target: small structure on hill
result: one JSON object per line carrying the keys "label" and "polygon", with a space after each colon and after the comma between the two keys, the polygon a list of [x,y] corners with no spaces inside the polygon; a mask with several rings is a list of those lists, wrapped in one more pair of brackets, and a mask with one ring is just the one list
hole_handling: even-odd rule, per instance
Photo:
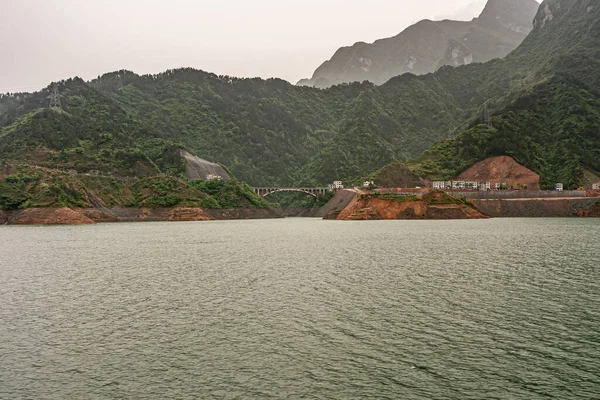
{"label": "small structure on hill", "polygon": [[375,185],[374,181],[365,181],[363,184],[363,188],[367,188],[367,189],[375,187]]}
{"label": "small structure on hill", "polygon": [[334,189],[343,189],[344,187],[343,182],[338,180],[333,182],[332,187]]}
{"label": "small structure on hill", "polygon": [[555,190],[560,192],[564,191],[564,184],[562,183],[557,183],[555,186]]}
{"label": "small structure on hill", "polygon": [[592,187],[593,190],[600,190],[600,182],[593,184]]}

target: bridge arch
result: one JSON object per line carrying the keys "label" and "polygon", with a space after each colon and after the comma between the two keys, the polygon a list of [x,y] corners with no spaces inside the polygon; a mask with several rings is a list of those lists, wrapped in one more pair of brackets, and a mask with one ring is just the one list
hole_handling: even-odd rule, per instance
{"label": "bridge arch", "polygon": [[317,199],[318,195],[309,191],[301,189],[277,189],[272,191],[271,191],[262,196],[262,197],[266,197],[273,194],[277,193],[290,192],[303,193],[311,196]]}
{"label": "bridge arch", "polygon": [[286,192],[291,192],[302,193],[311,196],[315,198],[326,195],[328,188],[253,188],[254,193],[262,197],[266,197],[272,194]]}

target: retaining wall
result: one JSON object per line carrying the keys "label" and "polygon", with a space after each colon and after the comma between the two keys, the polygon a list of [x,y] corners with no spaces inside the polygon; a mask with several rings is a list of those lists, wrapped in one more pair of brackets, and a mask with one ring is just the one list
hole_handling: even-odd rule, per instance
{"label": "retaining wall", "polygon": [[455,197],[462,197],[470,199],[516,199],[563,198],[583,198],[587,197],[586,191],[565,191],[561,192],[557,191],[527,190],[495,190],[493,191],[447,191],[448,194]]}

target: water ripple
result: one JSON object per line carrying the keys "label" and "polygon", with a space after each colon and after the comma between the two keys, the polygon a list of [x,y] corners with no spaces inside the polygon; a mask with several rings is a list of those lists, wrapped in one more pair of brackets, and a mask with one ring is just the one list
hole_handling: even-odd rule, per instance
{"label": "water ripple", "polygon": [[273,221],[120,224],[73,227],[0,227],[0,399],[126,398],[131,399],[364,399],[594,399],[600,392],[600,262],[600,224],[595,220],[557,219],[466,221],[387,221],[336,223],[308,218]]}

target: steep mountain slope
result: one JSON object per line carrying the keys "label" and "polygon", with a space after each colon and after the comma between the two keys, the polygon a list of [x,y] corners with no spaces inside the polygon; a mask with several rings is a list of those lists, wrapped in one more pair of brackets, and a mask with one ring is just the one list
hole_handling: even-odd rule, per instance
{"label": "steep mountain slope", "polygon": [[541,175],[541,187],[550,188],[557,182],[563,182],[568,188],[576,188],[583,180],[585,171],[600,171],[600,93],[597,88],[600,81],[600,6],[593,0],[578,0],[569,2],[558,0],[546,0],[534,21],[535,29],[519,49],[510,56],[502,69],[522,72],[527,65],[532,72],[522,82],[503,96],[498,97],[489,103],[494,115],[491,119],[491,127],[473,122],[468,130],[452,140],[438,143],[412,164],[413,169],[423,175],[432,178],[447,178],[455,176],[469,167],[475,162],[494,156],[507,155]]}
{"label": "steep mountain slope", "polygon": [[445,65],[455,66],[487,61],[505,56],[517,47],[532,29],[532,21],[539,6],[535,0],[489,0],[481,15],[469,22],[445,20],[441,21],[423,20],[411,26],[395,37],[379,40],[371,44],[360,42],[352,46],[339,49],[331,59],[320,66],[310,79],[300,80],[299,85],[323,88],[346,82],[361,82],[366,80],[378,84],[383,84],[392,77],[406,73],[421,75],[433,72]]}
{"label": "steep mountain slope", "polygon": [[[435,73],[417,77],[407,73],[378,86],[368,83],[341,84],[325,90],[294,86],[281,80],[239,79],[189,69],[171,70],[159,75],[141,76],[125,71],[107,74],[89,83],[76,79],[59,83],[64,113],[47,109],[49,90],[0,97],[0,162],[9,160],[82,171],[96,169],[122,175],[146,176],[160,172],[185,177],[186,165],[181,150],[230,167],[234,176],[255,186],[272,185],[326,184],[334,180],[364,177],[392,162],[413,160],[441,140],[434,148],[411,166],[428,177],[455,176],[475,162],[495,155],[507,155],[541,175],[543,185],[560,180],[575,184],[582,169],[597,173],[600,123],[598,119],[600,78],[599,7],[596,0],[545,0],[535,18],[534,29],[517,49],[504,58],[460,67],[443,67]],[[481,125],[486,108],[492,117],[493,130]]]}

